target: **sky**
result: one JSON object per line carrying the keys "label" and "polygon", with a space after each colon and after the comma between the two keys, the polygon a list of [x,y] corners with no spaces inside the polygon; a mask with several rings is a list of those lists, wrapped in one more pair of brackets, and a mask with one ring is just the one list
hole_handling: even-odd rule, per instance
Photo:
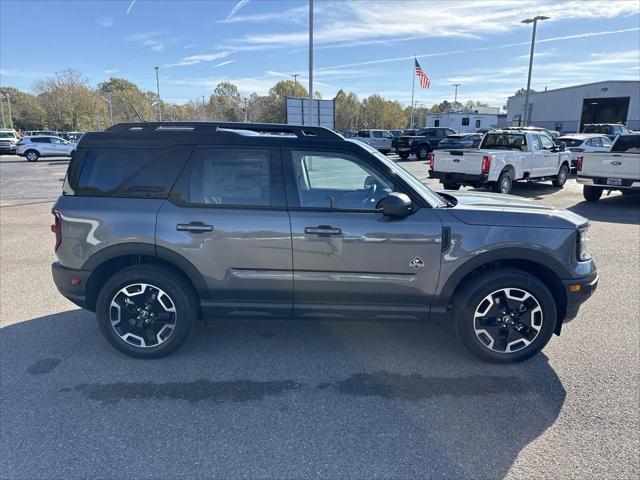
{"label": "sky", "polygon": [[[413,54],[431,80],[431,88],[423,90],[416,81],[416,102],[428,106],[446,99],[453,101],[454,83],[460,83],[458,101],[481,100],[495,106],[505,105],[507,97],[526,85],[532,27],[520,21],[540,14],[551,18],[538,24],[532,88],[541,90],[606,80],[640,80],[640,0],[486,0],[444,1],[428,0],[346,1],[314,0],[314,90],[331,99],[340,88],[362,97],[377,93],[409,105],[413,78]],[[278,81],[299,73],[298,80],[308,87],[308,0],[230,0],[132,0],[22,1],[0,0],[0,85],[32,91],[36,80],[69,68],[79,70],[93,86],[113,76],[127,78],[146,90],[156,90],[155,65],[159,67],[162,100],[180,103],[210,95],[220,81],[234,82],[242,95],[263,94]]]}

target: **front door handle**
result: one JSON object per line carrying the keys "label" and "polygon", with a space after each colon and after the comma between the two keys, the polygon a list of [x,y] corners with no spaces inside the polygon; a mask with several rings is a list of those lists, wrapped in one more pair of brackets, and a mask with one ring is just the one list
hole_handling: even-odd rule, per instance
{"label": "front door handle", "polygon": [[209,232],[213,231],[213,225],[207,225],[201,222],[192,222],[188,224],[176,224],[176,231],[185,231],[193,233],[200,233]]}
{"label": "front door handle", "polygon": [[341,235],[343,231],[339,228],[335,228],[331,226],[327,225],[320,225],[316,227],[305,227],[305,234],[325,236],[334,235]]}

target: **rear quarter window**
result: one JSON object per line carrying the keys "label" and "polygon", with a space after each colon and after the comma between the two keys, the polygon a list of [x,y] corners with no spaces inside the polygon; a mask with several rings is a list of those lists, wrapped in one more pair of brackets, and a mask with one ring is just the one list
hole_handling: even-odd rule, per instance
{"label": "rear quarter window", "polygon": [[[85,149],[81,168],[75,188],[75,194],[81,196],[103,196],[141,198],[167,198],[170,191],[185,163],[193,147],[181,145],[165,148],[89,148]],[[68,174],[73,182],[73,177],[79,174],[75,171],[79,167],[72,161]]]}

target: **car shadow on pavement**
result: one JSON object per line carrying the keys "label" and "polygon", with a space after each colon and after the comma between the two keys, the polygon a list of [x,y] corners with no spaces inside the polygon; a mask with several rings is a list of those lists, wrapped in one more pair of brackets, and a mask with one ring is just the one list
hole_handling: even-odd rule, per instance
{"label": "car shadow on pavement", "polygon": [[409,322],[308,321],[292,320],[219,320],[197,325],[190,340],[170,357],[149,361],[132,359],[114,351],[100,335],[93,314],[78,309],[7,326],[0,330],[2,380],[0,412],[4,478],[154,477],[289,478],[344,477],[493,479],[504,478],[522,449],[553,425],[565,400],[565,390],[543,353],[523,364],[504,366],[483,363],[468,355],[445,327]]}
{"label": "car shadow on pavement", "polygon": [[599,221],[612,223],[629,224],[640,224],[640,194],[623,195],[615,193],[608,197],[605,193],[601,199],[597,202],[593,202],[583,201],[567,209],[593,221]]}

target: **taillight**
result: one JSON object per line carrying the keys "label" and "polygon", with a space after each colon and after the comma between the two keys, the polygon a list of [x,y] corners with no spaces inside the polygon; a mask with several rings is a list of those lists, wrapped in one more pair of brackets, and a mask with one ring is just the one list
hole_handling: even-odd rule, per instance
{"label": "taillight", "polygon": [[581,156],[576,158],[576,167],[577,171],[582,171],[583,161],[583,156],[582,158]]}
{"label": "taillight", "polygon": [[489,173],[491,164],[491,157],[492,156],[488,155],[487,156],[483,156],[482,161],[482,166],[481,173],[484,175]]}
{"label": "taillight", "polygon": [[570,151],[575,152],[583,152],[586,150],[583,148],[569,148]]}
{"label": "taillight", "polygon": [[54,216],[54,222],[51,226],[51,230],[55,235],[55,244],[54,251],[57,251],[61,243],[61,218],[59,212],[52,212]]}
{"label": "taillight", "polygon": [[429,153],[428,155],[428,159],[429,169],[432,170],[433,170],[434,166],[434,153]]}

